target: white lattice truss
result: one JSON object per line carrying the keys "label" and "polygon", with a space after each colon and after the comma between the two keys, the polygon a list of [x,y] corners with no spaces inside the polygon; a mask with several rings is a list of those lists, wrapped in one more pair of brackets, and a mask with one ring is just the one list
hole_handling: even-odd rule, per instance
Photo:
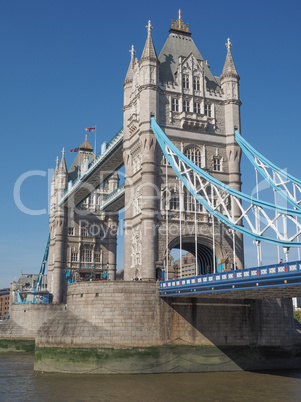
{"label": "white lattice truss", "polygon": [[258,171],[268,182],[274,189],[278,193],[279,193],[290,203],[296,208],[299,209],[301,208],[301,181],[297,179],[291,175],[285,170],[281,169],[266,158],[257,151],[241,136],[237,130],[235,132],[235,138],[238,143],[245,154],[254,166]]}
{"label": "white lattice truss", "polygon": [[298,237],[301,233],[301,225],[298,221],[298,215],[300,218],[301,213],[300,209],[290,209],[275,205],[265,201],[259,200],[234,189],[216,179],[194,164],[178,150],[172,142],[167,137],[152,117],[151,122],[151,126],[165,156],[181,181],[192,195],[205,207],[208,212],[226,225],[231,229],[242,233],[252,237],[257,242],[264,241],[276,244],[280,244],[285,247],[300,246]]}

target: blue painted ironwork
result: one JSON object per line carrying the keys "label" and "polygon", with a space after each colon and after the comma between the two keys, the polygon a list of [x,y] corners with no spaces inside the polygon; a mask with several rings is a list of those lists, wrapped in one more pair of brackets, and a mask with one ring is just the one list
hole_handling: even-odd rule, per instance
{"label": "blue painted ironwork", "polygon": [[[296,217],[300,216],[301,210],[285,208],[262,200],[255,199],[244,193],[234,189],[218,180],[197,166],[178,150],[176,146],[171,142],[159,126],[154,117],[151,117],[151,127],[162,150],[165,156],[179,178],[194,198],[204,206],[208,212],[232,229],[249,236],[258,241],[265,241],[275,244],[279,244],[285,247],[297,247],[301,246],[300,242],[296,241],[301,232],[301,227]],[[285,232],[285,234],[280,233],[274,222],[281,218],[292,221],[296,225],[296,229],[289,238]],[[255,216],[260,213],[267,223],[264,228],[258,228],[251,220],[251,212]],[[240,215],[236,219],[224,202],[227,198],[229,206],[235,204],[240,210]],[[208,185],[211,193],[215,192],[219,204],[215,206],[206,193]],[[272,228],[274,238],[265,233]],[[248,203],[246,208],[243,207],[241,201]],[[241,226],[242,219],[245,219],[245,226]],[[273,213],[273,217],[268,216],[268,212]],[[223,208],[222,213],[218,210],[219,207]],[[247,224],[250,229],[247,229]]]}
{"label": "blue painted ironwork", "polygon": [[50,233],[49,235],[45,250],[41,266],[37,280],[34,286],[34,292],[36,292],[40,290],[42,282],[43,276],[45,275],[46,267],[48,259],[49,251],[50,237]]}
{"label": "blue painted ironwork", "polygon": [[[286,201],[290,202],[294,207],[300,209],[301,207],[301,200],[298,201],[296,198],[296,191],[294,191],[294,188],[290,190],[288,187],[289,183],[291,185],[301,194],[301,181],[296,178],[274,164],[252,147],[240,134],[236,129],[235,132],[235,138],[244,153],[253,165],[271,186],[273,188],[284,197]],[[278,183],[276,180],[275,174],[278,178]],[[271,171],[272,175],[268,172]]]}
{"label": "blue painted ironwork", "polygon": [[[48,259],[49,251],[50,238],[50,234],[49,234],[47,243],[46,245],[42,262],[38,276],[37,280],[33,288],[33,290],[25,292],[19,291],[17,291],[17,302],[14,303],[17,304],[32,304],[39,303],[48,304],[49,302],[49,293],[46,291],[41,291],[41,286],[43,278],[45,274]],[[27,295],[32,295],[32,301],[27,301]],[[21,293],[23,294],[23,298],[22,299]]]}
{"label": "blue painted ironwork", "polygon": [[168,280],[160,283],[159,295],[163,297],[184,295],[189,296],[200,294],[226,292],[235,292],[243,290],[258,289],[268,289],[282,287],[287,287],[301,285],[301,261],[269,265],[257,268],[252,268],[240,270],[233,270],[225,272]]}

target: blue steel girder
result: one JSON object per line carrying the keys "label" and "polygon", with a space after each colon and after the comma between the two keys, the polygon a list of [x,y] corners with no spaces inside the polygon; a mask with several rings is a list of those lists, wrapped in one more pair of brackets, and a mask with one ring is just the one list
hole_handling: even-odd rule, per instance
{"label": "blue steel girder", "polygon": [[103,153],[98,155],[89,165],[87,171],[73,182],[71,187],[64,192],[58,204],[61,207],[65,206],[71,208],[76,206],[85,199],[102,183],[109,178],[112,174],[123,166],[123,131],[120,131],[110,142],[107,146],[106,151]]}
{"label": "blue steel girder", "polygon": [[[159,126],[154,117],[151,117],[151,127],[162,150],[169,163],[183,184],[196,200],[202,204],[208,212],[231,229],[251,237],[256,241],[264,241],[275,244],[279,244],[285,247],[297,247],[301,246],[298,237],[301,233],[301,226],[297,219],[301,214],[301,209],[292,209],[272,204],[266,201],[256,199],[221,182],[197,166],[178,150],[176,146],[171,142]],[[244,226],[242,226],[242,220],[244,220]]]}
{"label": "blue steel girder", "polygon": [[33,292],[39,291],[41,286],[43,277],[45,273],[47,263],[48,259],[49,251],[50,238],[50,234],[49,233],[48,239],[45,250],[42,263],[41,266],[38,277],[33,290],[35,291]]}
{"label": "blue steel girder", "polygon": [[219,273],[175,279],[160,282],[159,295],[164,298],[178,296],[184,297],[211,298],[249,299],[255,299],[284,298],[299,297],[301,290],[301,260],[289,263],[270,265],[262,267],[239,270],[233,270]]}

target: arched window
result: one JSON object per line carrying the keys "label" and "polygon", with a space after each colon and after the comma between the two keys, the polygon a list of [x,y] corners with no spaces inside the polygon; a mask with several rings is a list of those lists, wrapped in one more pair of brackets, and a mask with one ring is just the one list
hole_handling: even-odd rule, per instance
{"label": "arched window", "polygon": [[191,147],[187,147],[185,151],[185,156],[189,159],[196,165],[199,167],[201,167],[201,151],[199,148]]}

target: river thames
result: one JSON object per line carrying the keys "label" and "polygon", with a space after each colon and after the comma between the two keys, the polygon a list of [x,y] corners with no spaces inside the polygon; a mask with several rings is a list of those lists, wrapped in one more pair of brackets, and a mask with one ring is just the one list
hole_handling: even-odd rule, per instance
{"label": "river thames", "polygon": [[265,372],[231,372],[201,373],[138,375],[99,375],[87,374],[83,375],[63,374],[34,374],[33,369],[33,355],[25,354],[0,354],[0,401],[98,401],[126,401],[133,402],[140,401],[144,402],[153,401],[263,401],[299,401],[301,397],[301,370]]}

